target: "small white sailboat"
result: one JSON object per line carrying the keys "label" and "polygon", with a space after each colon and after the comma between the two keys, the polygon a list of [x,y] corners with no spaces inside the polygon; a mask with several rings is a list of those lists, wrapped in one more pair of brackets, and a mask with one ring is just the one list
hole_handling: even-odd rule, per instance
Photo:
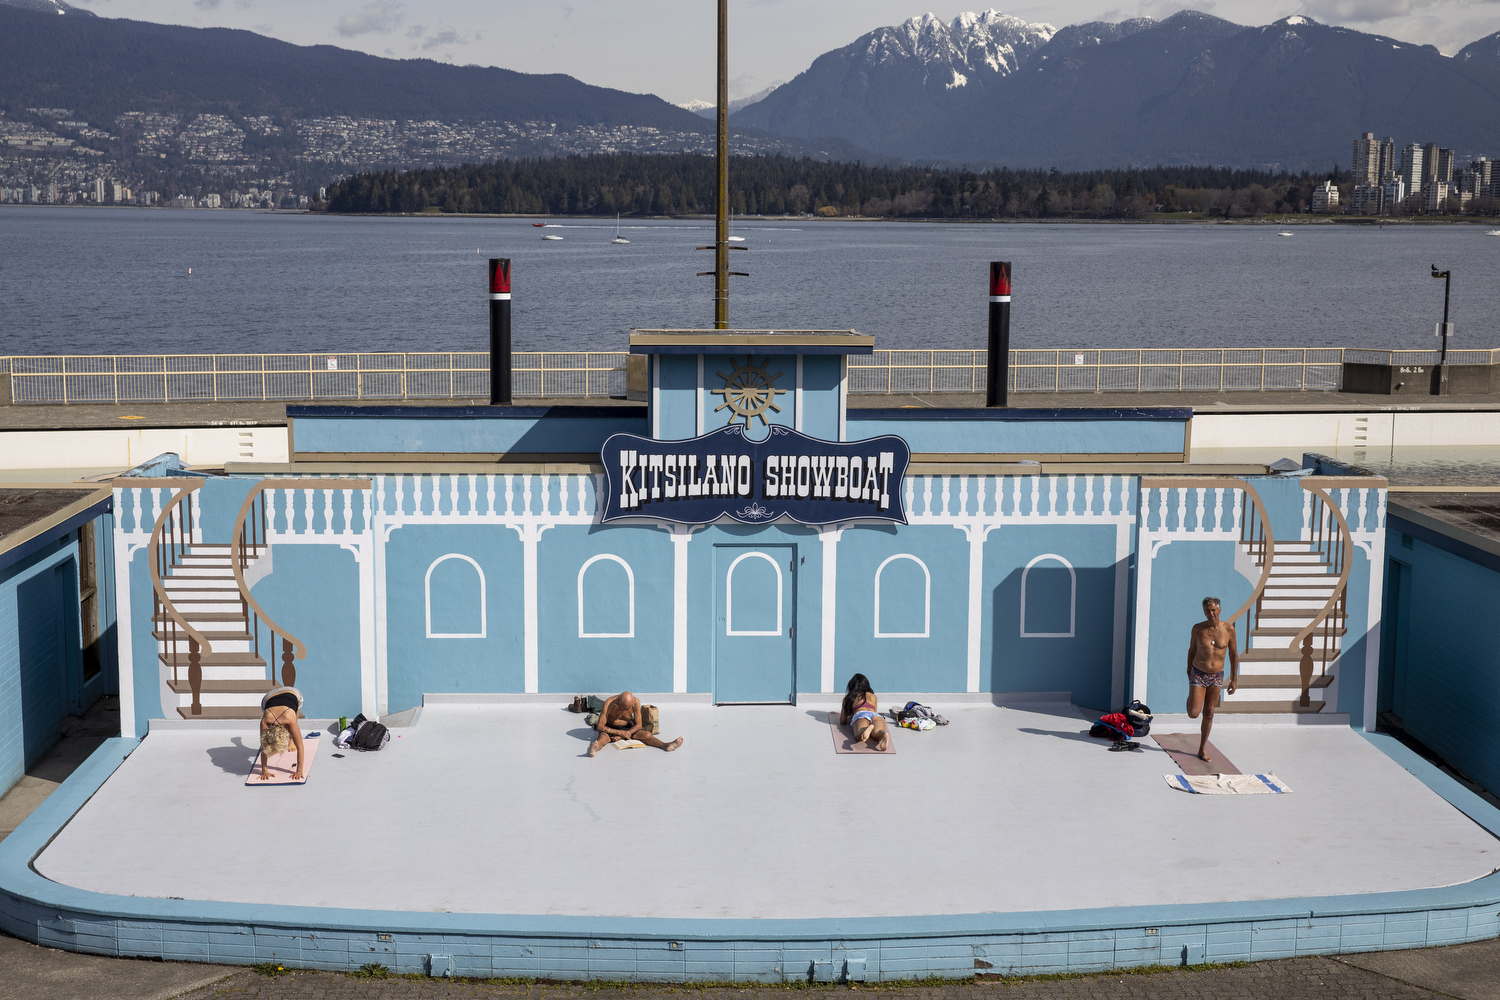
{"label": "small white sailboat", "polygon": [[1487,231],[1486,235],[1491,236],[1500,236],[1500,229],[1493,230]]}
{"label": "small white sailboat", "polygon": [[616,232],[613,239],[611,240],[611,244],[618,245],[627,245],[631,242],[627,239],[622,237],[619,230],[620,216],[617,212],[617,223]]}
{"label": "small white sailboat", "polygon": [[545,241],[561,241],[564,239],[561,235],[545,234],[541,237]]}
{"label": "small white sailboat", "polygon": [[[745,237],[730,235],[726,238],[728,242],[732,242],[741,243],[746,241]],[[732,227],[732,217],[731,215],[731,229]]]}
{"label": "small white sailboat", "polygon": [[1295,235],[1289,231],[1279,231],[1276,235],[1284,237],[1289,237]]}

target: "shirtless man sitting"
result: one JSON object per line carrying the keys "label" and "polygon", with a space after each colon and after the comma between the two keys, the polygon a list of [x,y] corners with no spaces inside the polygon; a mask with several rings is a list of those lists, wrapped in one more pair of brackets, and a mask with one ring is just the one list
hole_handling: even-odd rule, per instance
{"label": "shirtless man sitting", "polygon": [[606,700],[600,712],[596,728],[601,735],[590,745],[588,753],[592,757],[609,744],[621,740],[636,739],[650,746],[672,752],[683,744],[683,739],[679,737],[670,743],[664,742],[652,734],[644,722],[639,700],[628,690]]}
{"label": "shirtless man sitting", "polygon": [[[1206,762],[1211,760],[1206,751],[1215,710],[1219,704],[1221,688],[1231,695],[1236,691],[1238,668],[1237,643],[1234,625],[1220,621],[1221,603],[1217,597],[1205,597],[1202,604],[1206,620],[1192,627],[1187,663],[1189,682],[1187,713],[1191,719],[1202,714],[1201,739],[1198,757]],[[1224,663],[1227,652],[1231,667],[1228,685],[1224,688]]]}

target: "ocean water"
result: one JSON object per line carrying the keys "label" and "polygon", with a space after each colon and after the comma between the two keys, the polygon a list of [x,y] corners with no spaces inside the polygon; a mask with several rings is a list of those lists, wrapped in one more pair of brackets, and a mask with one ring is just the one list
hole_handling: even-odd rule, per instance
{"label": "ocean water", "polygon": [[[712,240],[711,222],[626,221],[627,246],[610,245],[614,222],[562,221],[549,242],[526,220],[319,217],[238,212],[28,207],[0,207],[0,354],[63,354],[483,350],[487,344],[486,258],[512,257],[515,343],[518,350],[623,350],[631,327],[710,327],[712,306],[711,252],[693,249]],[[1432,348],[1444,287],[1429,276],[1429,265],[1453,269],[1454,348],[1500,348],[1500,241],[1478,226],[1290,226],[1291,238],[1266,225],[959,224],[750,220],[735,223],[748,251],[732,253],[732,265],[751,277],[731,279],[731,325],[756,328],[855,328],[891,348],[982,348],[986,338],[988,260],[1012,260],[1014,267],[1013,346],[1047,348],[1142,347],[1319,347]]]}

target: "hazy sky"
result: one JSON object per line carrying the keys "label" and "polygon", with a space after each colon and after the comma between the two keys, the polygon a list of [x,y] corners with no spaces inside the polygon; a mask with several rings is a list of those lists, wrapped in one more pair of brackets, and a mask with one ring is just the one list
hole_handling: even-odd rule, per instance
{"label": "hazy sky", "polygon": [[[716,5],[712,0],[317,0],[71,0],[102,15],[185,25],[243,28],[299,44],[330,44],[400,58],[426,57],[461,64],[493,65],[526,72],[562,72],[592,84],[655,94],[674,102],[714,97]],[[1003,9],[1007,14],[1060,26],[1092,20],[1118,20],[1143,15],[1161,18],[1187,6],[1246,25],[1261,25],[1293,13],[1407,41],[1435,45],[1449,56],[1469,42],[1500,29],[1500,0],[1062,0]],[[732,97],[747,96],[778,80],[789,80],[825,51],[844,46],[867,31],[930,11],[945,19],[986,5],[926,5],[920,0],[730,0]]]}

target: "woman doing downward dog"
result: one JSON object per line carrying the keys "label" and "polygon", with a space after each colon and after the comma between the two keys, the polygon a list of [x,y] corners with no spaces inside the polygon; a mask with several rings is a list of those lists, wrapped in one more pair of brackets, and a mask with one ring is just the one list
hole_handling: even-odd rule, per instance
{"label": "woman doing downward dog", "polygon": [[861,673],[855,673],[848,683],[842,705],[840,719],[841,725],[851,725],[856,739],[879,751],[886,751],[889,745],[889,736],[884,719],[878,715],[878,702],[868,679]]}
{"label": "woman doing downward dog", "polygon": [[294,746],[297,752],[297,764],[291,779],[295,781],[303,780],[305,776],[303,743],[298,716],[302,702],[301,692],[294,688],[283,687],[267,692],[262,701],[263,714],[260,722],[261,780],[269,780],[268,764],[271,757],[286,752]]}

